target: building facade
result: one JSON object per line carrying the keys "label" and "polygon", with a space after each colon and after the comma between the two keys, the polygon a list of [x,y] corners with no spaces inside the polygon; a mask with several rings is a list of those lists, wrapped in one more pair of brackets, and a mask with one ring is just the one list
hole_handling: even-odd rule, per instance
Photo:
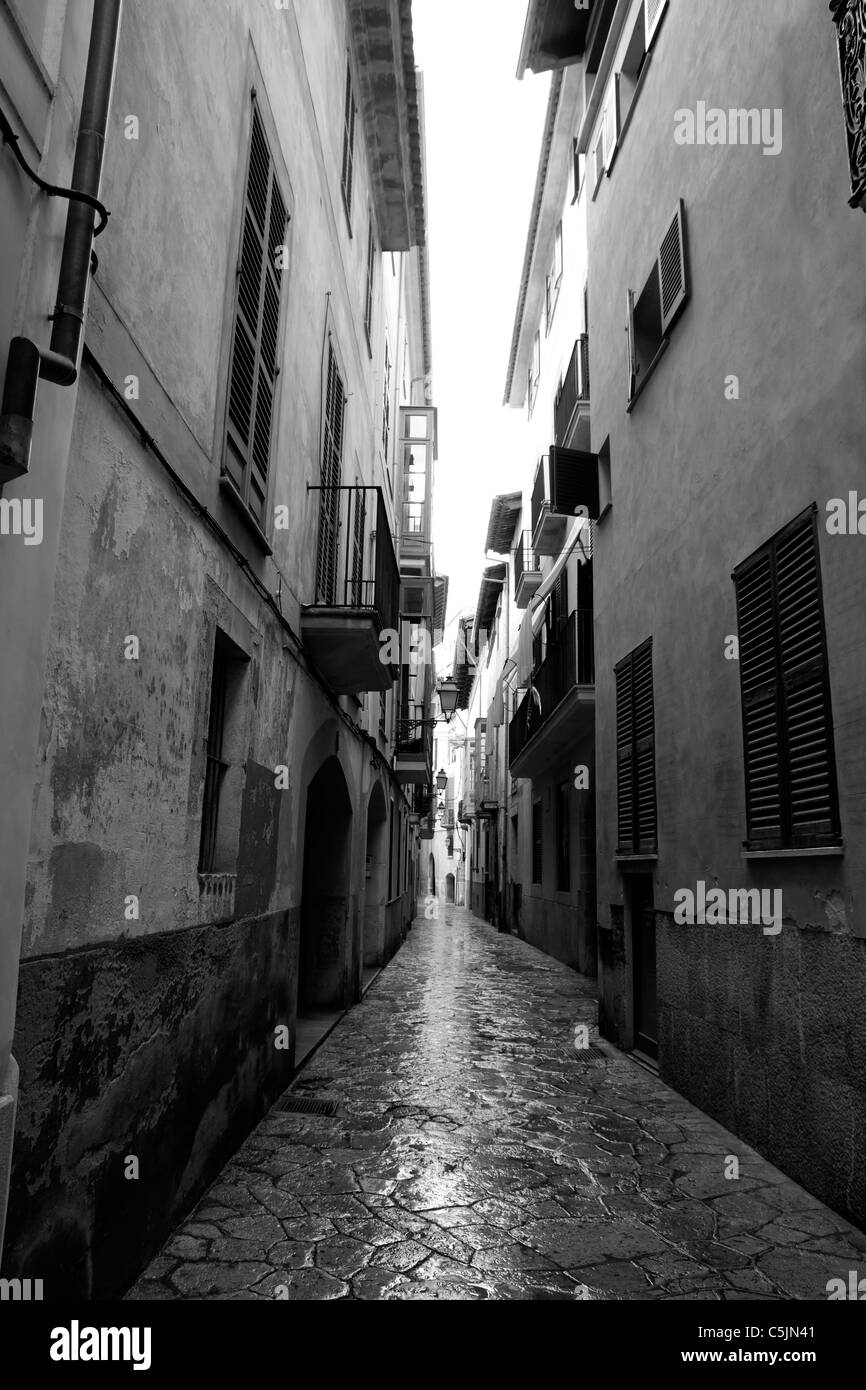
{"label": "building facade", "polygon": [[[432,666],[410,676],[398,639],[420,583],[436,594],[429,534],[435,448],[424,180],[423,89],[414,65],[409,1],[328,0],[320,5],[233,0],[202,19],[192,4],[94,5],[3,5],[0,107],[21,144],[3,149],[2,362],[6,372],[0,447],[6,521],[40,498],[40,544],[6,526],[0,544],[5,722],[0,1006],[1,1162],[17,1110],[4,1264],[9,1274],[46,1276],[46,1296],[108,1297],[120,1292],[293,1075],[297,1065],[403,939],[413,917],[419,848],[409,809],[404,720],[430,717]],[[66,190],[87,174],[93,198],[113,214],[88,267],[96,205],[46,194],[32,175]],[[56,347],[76,278],[81,297],[70,383]],[[104,119],[104,139],[86,147],[94,113]],[[50,352],[45,310],[58,302]]]}
{"label": "building facade", "polygon": [[593,519],[598,937],[601,1029],[607,1036],[656,1064],[664,1078],[843,1214],[866,1223],[863,1055],[866,1048],[866,857],[863,742],[866,621],[859,598],[864,584],[860,383],[866,346],[862,81],[866,11],[860,0],[824,7],[798,0],[720,7],[703,0],[601,0],[563,20],[563,6],[531,0],[520,68],[551,72],[552,102],[567,107],[567,141],[551,147],[586,225],[587,313],[572,312],[575,331],[587,330],[593,409],[579,501]]}

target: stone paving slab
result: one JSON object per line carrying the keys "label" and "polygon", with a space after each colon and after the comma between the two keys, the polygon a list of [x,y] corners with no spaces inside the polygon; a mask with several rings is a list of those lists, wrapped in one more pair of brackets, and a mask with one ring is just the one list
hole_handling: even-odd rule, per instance
{"label": "stone paving slab", "polygon": [[[594,983],[460,908],[446,908],[438,920],[417,920],[405,946],[314,1056],[292,1087],[293,1094],[337,1099],[340,1111],[333,1117],[269,1113],[130,1291],[129,1299],[472,1300],[826,1299],[828,1279],[866,1273],[866,1237],[646,1070],[597,1037]],[[574,1029],[585,1022],[602,1059],[576,1051]],[[739,1177],[728,1177],[730,1155],[738,1159]]]}

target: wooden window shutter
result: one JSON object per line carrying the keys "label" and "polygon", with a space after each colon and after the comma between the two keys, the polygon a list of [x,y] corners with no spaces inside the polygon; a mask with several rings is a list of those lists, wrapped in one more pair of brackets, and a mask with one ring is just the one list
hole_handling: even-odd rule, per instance
{"label": "wooden window shutter", "polygon": [[634,818],[635,812],[634,783],[634,765],[633,673],[631,658],[627,658],[616,669],[617,802],[618,838],[618,852],[622,854],[632,853],[634,848]]}
{"label": "wooden window shutter", "polygon": [[783,807],[778,667],[772,557],[766,549],[752,565],[741,573],[737,581],[737,603],[740,650],[740,672],[746,780],[748,842],[754,849],[780,847],[783,841]]}
{"label": "wooden window shutter", "polygon": [[652,646],[651,642],[638,649],[633,658],[633,682],[636,786],[635,795],[637,852],[643,854],[655,853],[657,848],[654,728],[654,703],[652,657]]}
{"label": "wooden window shutter", "polygon": [[373,224],[371,216],[368,235],[365,307],[364,324],[368,347],[371,348],[371,341],[373,310],[373,299],[375,264],[375,238]]}
{"label": "wooden window shutter", "polygon": [[618,852],[622,854],[655,854],[657,847],[652,642],[651,638],[616,667]]}
{"label": "wooden window shutter", "polygon": [[658,261],[661,313],[661,330],[663,335],[669,331],[682,309],[688,297],[688,290],[685,247],[684,206],[681,199],[661,244]]}
{"label": "wooden window shutter", "polygon": [[282,254],[289,216],[277,180],[261,117],[254,103],[253,110],[241,242],[237,276],[237,293],[228,397],[225,469],[258,523],[264,525],[278,362],[282,284],[285,271]]}
{"label": "wooden window shutter", "polygon": [[775,547],[780,646],[787,743],[791,838],[794,847],[821,844],[839,838],[839,823],[833,728],[817,535],[814,514],[804,524],[780,538]]}
{"label": "wooden window shutter", "polygon": [[329,343],[321,481],[322,488],[317,563],[316,603],[334,606],[336,599],[339,532],[339,510],[345,395],[333,348]]}
{"label": "wooden window shutter", "polygon": [[347,60],[346,86],[344,116],[343,148],[341,182],[343,197],[347,216],[351,217],[354,165],[355,106],[350,62]]}
{"label": "wooden window shutter", "polygon": [[604,109],[602,121],[603,151],[603,161],[605,169],[609,169],[612,161],[620,131],[620,88],[621,74],[617,71],[612,78]]}
{"label": "wooden window shutter", "polygon": [[740,648],[740,672],[743,713],[748,847],[752,849],[805,848],[839,843],[840,833],[833,727],[815,510],[811,508],[735,571]]}
{"label": "wooden window shutter", "polygon": [[667,6],[668,0],[645,0],[645,14],[646,48],[649,49]]}
{"label": "wooden window shutter", "polygon": [[635,292],[629,289],[627,293],[627,340],[628,362],[628,401],[632,400],[635,394],[637,383],[637,371],[636,340],[634,316],[635,304]]}

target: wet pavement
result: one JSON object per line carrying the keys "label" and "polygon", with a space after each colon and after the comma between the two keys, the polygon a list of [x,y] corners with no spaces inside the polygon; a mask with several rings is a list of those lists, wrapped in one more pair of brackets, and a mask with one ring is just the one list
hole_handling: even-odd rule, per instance
{"label": "wet pavement", "polygon": [[[702,1300],[827,1299],[827,1280],[866,1273],[866,1237],[651,1074],[596,1036],[594,984],[515,938],[501,934],[463,909],[447,907],[436,921],[418,917],[407,942],[357,1007],[345,1016],[297,1078],[291,1095],[339,1101],[335,1117],[269,1113],[127,1296],[136,1299],[685,1299]],[[587,1024],[596,1051],[575,1048],[580,1024]]]}

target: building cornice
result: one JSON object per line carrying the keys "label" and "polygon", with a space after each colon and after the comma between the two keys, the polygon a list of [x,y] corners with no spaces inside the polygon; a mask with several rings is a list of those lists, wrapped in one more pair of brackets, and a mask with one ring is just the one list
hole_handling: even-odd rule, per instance
{"label": "building cornice", "polygon": [[371,189],[382,250],[398,252],[425,245],[426,235],[422,126],[415,63],[411,0],[347,0],[359,84],[358,101],[364,127],[370,167]]}

